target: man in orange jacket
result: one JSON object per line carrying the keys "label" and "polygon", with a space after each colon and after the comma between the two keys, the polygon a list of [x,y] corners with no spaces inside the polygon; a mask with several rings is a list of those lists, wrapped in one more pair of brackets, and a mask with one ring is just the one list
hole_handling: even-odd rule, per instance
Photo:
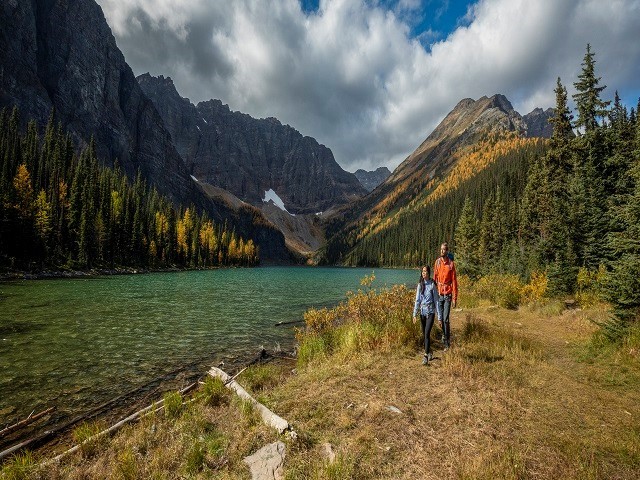
{"label": "man in orange jacket", "polygon": [[449,316],[452,302],[454,308],[456,307],[458,291],[455,263],[449,256],[448,244],[446,242],[441,245],[440,257],[435,262],[433,279],[437,286],[439,298],[437,304],[437,309],[438,315],[443,331],[443,335],[444,351],[448,350],[450,346],[450,329]]}

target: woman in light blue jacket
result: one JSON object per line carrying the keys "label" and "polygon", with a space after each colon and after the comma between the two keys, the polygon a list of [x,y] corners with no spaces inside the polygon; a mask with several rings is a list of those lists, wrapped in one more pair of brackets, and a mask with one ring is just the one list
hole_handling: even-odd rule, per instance
{"label": "woman in light blue jacket", "polygon": [[423,266],[421,272],[420,280],[417,286],[416,293],[415,304],[413,314],[413,323],[416,323],[418,311],[420,311],[420,317],[422,329],[424,336],[425,351],[423,361],[423,365],[427,365],[432,358],[430,343],[430,334],[433,324],[437,298],[436,288],[435,284],[430,277],[430,266]]}

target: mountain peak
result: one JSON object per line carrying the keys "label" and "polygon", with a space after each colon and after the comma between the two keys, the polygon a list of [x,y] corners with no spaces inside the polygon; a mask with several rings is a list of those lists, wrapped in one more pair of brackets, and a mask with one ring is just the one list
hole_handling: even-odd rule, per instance
{"label": "mountain peak", "polygon": [[354,174],[365,189],[370,192],[374,189],[391,175],[391,173],[387,167],[383,166],[384,167],[379,167],[373,171],[367,171],[363,169],[358,169]]}
{"label": "mountain peak", "polygon": [[185,100],[189,100],[180,96],[171,77],[165,77],[162,75],[154,76],[147,72],[138,76],[137,79],[139,85],[145,90],[153,90],[161,92],[165,95],[168,95],[174,98],[179,98]]}
{"label": "mountain peak", "polygon": [[553,132],[553,126],[549,121],[554,115],[556,111],[552,108],[548,108],[544,110],[538,107],[522,117],[527,127],[527,137],[537,137],[550,138]]}
{"label": "mountain peak", "polygon": [[489,105],[493,108],[498,108],[504,112],[509,113],[514,111],[513,107],[510,101],[504,95],[500,94],[496,94],[489,98]]}

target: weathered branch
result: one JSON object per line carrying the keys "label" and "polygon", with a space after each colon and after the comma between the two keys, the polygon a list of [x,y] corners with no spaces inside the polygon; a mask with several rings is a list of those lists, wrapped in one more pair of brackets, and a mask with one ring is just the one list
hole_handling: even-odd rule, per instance
{"label": "weathered branch", "polygon": [[254,407],[260,414],[263,420],[267,425],[271,426],[281,433],[289,429],[289,424],[286,420],[272,412],[262,404],[257,401],[239,384],[235,380],[222,370],[216,367],[212,367],[209,371],[209,375],[215,378],[220,378],[227,387],[228,388],[234,390],[239,397],[252,403]]}
{"label": "weathered branch", "polygon": [[[52,459],[44,463],[44,465],[57,462],[66,456],[79,450],[82,446],[103,436],[112,434],[127,424],[140,418],[153,411],[157,411],[163,408],[164,399],[163,399],[136,412],[123,419],[107,429],[102,431],[60,454]],[[194,382],[178,392],[182,395],[194,389],[198,384],[198,382]]]}
{"label": "weathered branch", "polygon": [[0,437],[19,429],[29,424],[50,413],[54,411],[56,407],[50,407],[45,410],[38,413],[39,414],[32,415],[14,424],[7,427],[0,431]]}

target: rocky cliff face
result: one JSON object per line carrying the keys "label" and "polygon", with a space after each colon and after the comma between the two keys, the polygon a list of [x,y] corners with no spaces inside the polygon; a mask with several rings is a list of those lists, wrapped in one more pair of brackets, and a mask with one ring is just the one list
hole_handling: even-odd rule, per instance
{"label": "rocky cliff face", "polygon": [[206,208],[214,219],[235,221],[239,226],[238,233],[248,237],[254,233],[264,240],[260,246],[262,255],[283,259],[287,256],[283,237],[276,231],[257,231],[265,227],[251,227],[252,221],[209,199],[189,176],[189,172],[173,144],[171,137],[154,105],[143,92],[117,45],[100,7],[92,0],[2,0],[0,7],[0,106],[18,106],[23,119],[35,119],[43,126],[54,107],[56,117],[75,138],[77,144],[86,144],[94,136],[99,158],[111,165],[116,159],[131,178],[139,170],[147,181],[176,203],[188,204],[192,202],[201,208]]}
{"label": "rocky cliff face", "polygon": [[200,180],[228,190],[239,198],[255,205],[260,205],[266,191],[273,189],[282,199],[288,211],[295,214],[314,213],[326,210],[333,206],[345,204],[365,194],[365,190],[354,175],[343,170],[336,162],[330,149],[320,144],[311,137],[304,136],[288,125],[282,125],[276,118],[256,119],[248,115],[232,111],[219,100],[211,100],[194,105],[179,95],[170,78],[156,77],[146,74],[138,77],[139,84],[161,114],[178,150],[184,159],[191,174]]}
{"label": "rocky cliff face", "polygon": [[81,144],[95,137],[99,157],[112,162],[117,159],[129,175],[134,175],[138,170],[163,193],[174,200],[195,199],[195,188],[174,147],[160,117],[152,104],[141,91],[132,72],[121,53],[98,5],[91,0],[36,0],[31,2],[8,0],[0,8],[0,34],[7,48],[1,49],[0,102],[4,105],[18,105],[23,119],[36,118],[42,125],[54,107],[56,116]]}
{"label": "rocky cliff face", "polygon": [[387,167],[380,167],[374,171],[366,171],[363,169],[358,169],[354,174],[359,181],[366,190],[370,192],[372,191],[387,178],[392,174]]}
{"label": "rocky cliff face", "polygon": [[523,120],[526,124],[528,137],[537,137],[550,138],[553,132],[553,126],[548,120],[553,117],[555,113],[554,108],[548,108],[544,110],[541,108],[535,108],[533,111],[523,116]]}

